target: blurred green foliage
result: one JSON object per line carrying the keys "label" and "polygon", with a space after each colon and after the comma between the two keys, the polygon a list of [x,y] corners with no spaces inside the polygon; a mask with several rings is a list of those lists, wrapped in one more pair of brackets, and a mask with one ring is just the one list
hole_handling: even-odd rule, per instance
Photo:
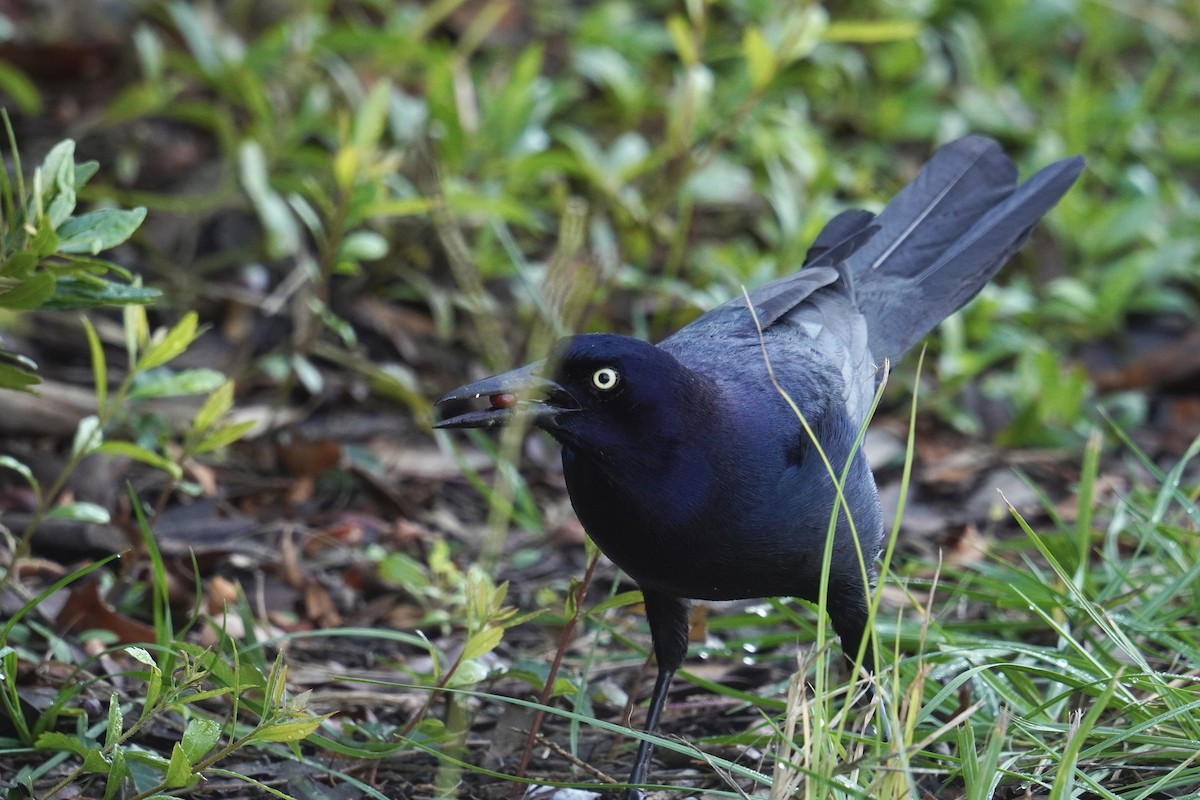
{"label": "blurred green foliage", "polygon": [[[101,109],[78,122],[78,138],[97,137],[118,147],[119,178],[97,174],[86,195],[204,220],[229,212],[254,215],[252,234],[214,252],[196,244],[199,234],[164,246],[161,238],[139,236],[138,271],[155,276],[183,319],[205,288],[256,270],[268,276],[267,317],[287,303],[292,336],[280,337],[256,368],[318,392],[323,361],[363,373],[371,389],[425,412],[429,393],[405,363],[373,361],[349,318],[355,299],[367,294],[431,308],[441,336],[462,338],[494,368],[538,353],[550,331],[617,329],[656,339],[739,290],[793,271],[821,225],[846,206],[881,207],[939,144],[974,130],[999,138],[1025,171],[1078,151],[1088,157],[1089,173],[1039,228],[1024,253],[963,313],[948,321],[933,340],[938,391],[923,392],[954,425],[978,432],[982,424],[959,400],[968,383],[1006,407],[1001,439],[1011,444],[1072,442],[1087,426],[1094,400],[1086,371],[1070,358],[1082,343],[1107,338],[1118,346],[1131,314],[1196,314],[1200,285],[1200,203],[1197,198],[1200,62],[1196,20],[1178,3],[1110,6],[1092,2],[869,2],[781,4],[765,0],[564,2],[321,0],[279,4],[147,0],[131,18],[125,55],[131,66]],[[211,147],[216,179],[200,191],[183,176],[156,176],[142,130],[188,130]],[[55,148],[38,191],[71,196],[96,169]],[[12,66],[0,78],[24,114],[47,106]],[[13,236],[27,229],[14,213],[25,201],[5,207]],[[584,313],[563,313],[571,291],[582,295]],[[53,217],[62,201],[45,193],[39,202]],[[38,247],[76,241],[59,229]],[[902,393],[914,378],[901,367],[894,382]],[[89,251],[121,240],[90,238]]]}
{"label": "blurred green foliage", "polygon": [[[308,270],[307,298],[321,324],[351,349],[355,338],[328,305],[330,281],[369,269],[368,287],[387,297],[429,303],[446,337],[471,320],[477,346],[498,362],[522,349],[514,333],[557,312],[538,295],[556,248],[558,225],[572,201],[587,201],[583,264],[598,277],[587,328],[616,327],[656,338],[737,290],[793,270],[822,223],[849,204],[877,207],[901,186],[935,145],[974,130],[1000,138],[1025,171],[1076,151],[1088,157],[1088,176],[1052,214],[1026,251],[941,343],[938,375],[951,390],[1003,363],[1013,380],[986,380],[984,391],[1010,404],[1009,441],[1037,441],[1074,426],[1090,392],[1085,375],[1065,357],[1080,343],[1119,335],[1130,313],[1195,313],[1200,212],[1195,185],[1200,82],[1194,19],[1177,3],[1107,6],[1090,2],[853,2],[836,6],[743,1],[638,4],[611,0],[589,4],[306,2],[269,15],[249,6],[157,2],[135,36],[142,74],[105,109],[103,126],[164,117],[206,130],[220,146],[226,182],[249,200],[264,230],[254,258]],[[521,327],[498,327],[497,295],[514,295]],[[1057,374],[1066,388],[1056,396],[1028,390],[1027,379]],[[941,409],[963,428],[974,422],[943,402]],[[209,203],[236,203],[219,191]],[[605,304],[614,291],[630,301]]]}
{"label": "blurred green foliage", "polygon": [[[147,304],[159,296],[159,291],[127,283],[133,276],[117,264],[98,258],[98,254],[125,242],[143,221],[147,209],[102,209],[76,215],[77,194],[98,171],[97,162],[75,163],[75,143],[67,138],[52,147],[26,186],[14,133],[5,114],[4,121],[13,167],[0,170],[0,312],[11,314],[37,309],[74,309],[110,305]],[[40,381],[35,362],[0,345],[0,389],[31,391]],[[120,277],[122,282],[110,280],[110,274]]]}
{"label": "blurred green foliage", "polygon": [[[984,391],[1011,405],[1010,441],[1037,441],[1074,424],[1090,390],[1081,370],[1061,363],[1078,343],[1119,335],[1130,313],[1196,313],[1200,212],[1196,191],[1199,72],[1195,20],[1177,4],[860,2],[829,6],[729,0],[724,2],[385,3],[364,1],[285,4],[152,2],[133,36],[142,76],[124,87],[96,124],[121,129],[142,120],[167,119],[205,131],[219,146],[223,188],[188,198],[196,212],[249,204],[261,223],[262,236],[238,256],[284,273],[299,266],[307,277],[302,294],[313,321],[288,354],[299,371],[323,328],[341,348],[356,348],[354,332],[330,303],[330,284],[345,276],[380,296],[429,304],[445,336],[468,331],[493,362],[525,347],[513,333],[536,319],[553,323],[556,308],[539,295],[570,203],[587,202],[582,266],[598,276],[588,328],[619,328],[655,338],[736,291],[793,270],[821,224],[846,205],[880,207],[939,143],[975,130],[1000,138],[1025,171],[1074,152],[1088,156],[1090,173],[1051,216],[1019,259],[941,342],[938,375],[951,390],[1001,364],[1015,380],[985,382]],[[1069,389],[1049,396],[1020,388],[1028,378],[1057,372]],[[178,209],[179,198],[138,193],[138,202]],[[514,311],[491,298],[512,295],[521,327],[499,327]],[[391,373],[418,407],[411,377],[399,366]],[[975,422],[942,402],[942,412],[969,429]]]}

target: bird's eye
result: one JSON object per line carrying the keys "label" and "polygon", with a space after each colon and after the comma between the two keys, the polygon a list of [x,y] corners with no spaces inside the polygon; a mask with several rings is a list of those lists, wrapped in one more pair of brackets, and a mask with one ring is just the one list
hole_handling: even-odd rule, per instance
{"label": "bird's eye", "polygon": [[592,378],[592,382],[595,387],[600,390],[605,391],[611,390],[617,385],[619,378],[617,371],[609,367],[605,367],[594,371]]}

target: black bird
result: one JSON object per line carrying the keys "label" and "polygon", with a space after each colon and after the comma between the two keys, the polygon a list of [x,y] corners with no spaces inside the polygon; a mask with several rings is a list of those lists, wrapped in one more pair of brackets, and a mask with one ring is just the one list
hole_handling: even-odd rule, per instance
{"label": "black bird", "polygon": [[[827,532],[838,499],[833,478],[848,467],[832,548],[826,607],[847,656],[875,668],[866,606],[884,531],[875,482],[856,440],[868,412],[884,359],[896,359],[980,291],[1026,239],[1032,227],[1074,183],[1085,164],[1081,156],[1055,162],[1018,187],[1015,166],[991,138],[970,136],[945,145],[878,216],[857,209],[831,219],[812,245],[802,270],[749,292],[754,316],[741,295],[705,314],[656,346],[621,335],[589,334],[564,338],[549,359],[453,390],[437,404],[490,396],[493,406],[443,420],[438,428],[493,427],[522,414],[559,441],[570,500],[588,535],[641,588],[659,670],[647,716],[648,731],[656,728],[672,675],[685,657],[688,599],[725,600],[788,595],[818,602]],[[643,784],[651,746],[642,741],[629,783]],[[803,414],[812,435],[770,378],[768,360],[780,387]]]}

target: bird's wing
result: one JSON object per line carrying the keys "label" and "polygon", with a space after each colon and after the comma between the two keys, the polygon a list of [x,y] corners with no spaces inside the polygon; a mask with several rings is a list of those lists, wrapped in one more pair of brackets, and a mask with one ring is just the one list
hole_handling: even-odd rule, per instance
{"label": "bird's wing", "polygon": [[[798,273],[768,284],[748,294],[756,314],[748,313],[744,296],[736,297],[707,313],[659,344],[684,364],[735,386],[764,373],[760,343],[765,343],[775,375],[785,389],[798,386],[829,385],[832,392],[840,392],[848,415],[857,424],[863,421],[873,392],[875,367],[869,352],[867,326],[853,299],[853,292],[842,265],[815,264]],[[752,370],[752,378],[744,370]]]}
{"label": "bird's wing", "polygon": [[804,269],[793,275],[769,283],[749,293],[750,301],[754,304],[761,328],[767,329],[790,314],[811,298],[819,297],[819,290],[831,286],[840,279],[841,283],[837,290],[854,299],[853,282],[847,278],[846,260],[859,250],[878,232],[879,228],[868,223],[873,216],[867,212],[855,210],[841,213],[832,220],[818,236],[807,254]]}
{"label": "bird's wing", "polygon": [[[758,325],[764,331],[782,320],[823,289],[841,281],[841,285],[836,291],[849,294],[853,299],[853,286],[844,267],[846,260],[869,241],[880,229],[870,223],[874,215],[864,211],[852,210],[840,214],[828,223],[811,246],[801,271],[770,282],[749,292],[748,296],[754,307]],[[698,318],[670,339],[674,339],[682,333],[696,334],[715,322],[723,324],[729,312],[740,313],[745,307],[745,297],[739,295]],[[753,320],[746,319],[747,323],[753,325]]]}
{"label": "bird's wing", "polygon": [[[803,270],[767,284],[747,293],[756,314],[747,313],[745,296],[737,296],[707,313],[659,344],[687,365],[702,368],[724,357],[735,365],[754,365],[759,353],[752,347],[747,361],[746,344],[754,345],[761,330],[774,370],[783,386],[811,381],[816,359],[825,359],[852,421],[861,422],[870,403],[876,369],[869,349],[866,323],[857,307],[845,261],[877,233],[869,211],[844,211],[828,223],[809,249]],[[723,347],[729,348],[728,356],[716,352]],[[735,367],[722,367],[723,372]]]}

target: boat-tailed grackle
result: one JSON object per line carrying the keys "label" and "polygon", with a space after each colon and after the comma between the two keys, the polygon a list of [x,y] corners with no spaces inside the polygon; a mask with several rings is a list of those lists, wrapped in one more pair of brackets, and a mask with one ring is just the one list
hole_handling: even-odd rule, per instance
{"label": "boat-tailed grackle", "polygon": [[[868,670],[876,665],[867,624],[868,593],[884,534],[875,482],[857,442],[885,359],[896,359],[980,291],[1023,242],[1033,226],[1075,182],[1085,163],[1078,157],[1057,161],[1018,186],[1016,168],[994,140],[971,135],[944,146],[882,212],[846,211],[829,222],[811,246],[802,270],[749,292],[754,315],[741,295],[708,312],[656,346],[634,338],[607,334],[576,335],[561,341],[547,360],[455,389],[437,404],[489,397],[492,405],[438,422],[440,428],[492,427],[523,414],[561,443],[565,480],[574,509],[591,538],[642,590],[659,671],[648,711],[647,728],[655,731],[673,674],[686,654],[688,599],[722,600],[782,596],[818,601],[827,532],[837,507],[825,605],[849,658],[862,651]],[[643,783],[651,749],[643,740],[629,783]],[[833,479],[846,469],[842,506]],[[811,435],[780,390],[797,405]]]}

